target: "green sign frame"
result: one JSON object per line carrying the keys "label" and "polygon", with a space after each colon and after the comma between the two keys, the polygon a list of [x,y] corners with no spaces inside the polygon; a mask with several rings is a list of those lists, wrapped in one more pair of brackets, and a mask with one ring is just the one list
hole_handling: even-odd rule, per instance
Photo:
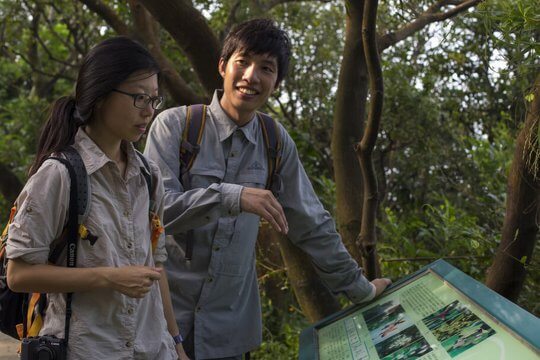
{"label": "green sign frame", "polygon": [[299,360],[368,360],[381,359],[385,360],[402,359],[444,360],[457,359],[505,359],[540,360],[540,319],[465,274],[444,260],[437,260],[414,273],[397,281],[378,298],[368,303],[355,305],[334,314],[303,330],[300,336]]}

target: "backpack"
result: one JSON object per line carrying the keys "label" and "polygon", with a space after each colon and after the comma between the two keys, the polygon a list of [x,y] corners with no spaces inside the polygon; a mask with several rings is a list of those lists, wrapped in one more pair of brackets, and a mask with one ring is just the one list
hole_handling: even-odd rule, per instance
{"label": "backpack", "polygon": [[[182,133],[179,158],[180,168],[180,180],[185,189],[191,188],[189,173],[198,154],[203,135],[206,122],[207,106],[202,104],[192,105],[187,107],[186,116],[186,123]],[[279,183],[279,176],[277,171],[281,160],[281,148],[282,146],[279,129],[277,122],[269,116],[261,112],[257,112],[257,117],[262,129],[267,152],[268,170],[268,174],[265,188],[272,191],[277,198],[278,193],[274,190],[274,184]],[[192,259],[193,245],[193,230],[189,230],[186,242],[185,260],[189,261]]]}
{"label": "backpack", "polygon": [[[46,305],[46,294],[34,293],[15,293],[7,286],[7,268],[6,247],[8,236],[8,229],[17,211],[17,207],[15,203],[11,210],[9,220],[2,233],[0,240],[0,331],[18,340],[31,336],[37,336],[42,326],[44,313]],[[82,159],[76,149],[70,146],[62,153],[66,158],[48,157],[64,164],[68,170],[71,183],[77,185],[70,190],[70,205],[66,227],[59,238],[52,242],[49,257],[50,264],[56,262],[66,245],[69,234],[77,234],[79,239],[83,239],[94,242],[98,239],[89,232],[83,223],[87,215],[90,193],[88,176]],[[151,237],[152,251],[156,248],[160,234],[164,231],[158,216],[154,210],[155,204],[151,196],[153,187],[149,164],[142,154],[135,151],[145,166],[141,166],[141,172],[145,179],[150,197],[150,206],[149,211],[152,239]],[[71,204],[76,202],[76,207]]]}

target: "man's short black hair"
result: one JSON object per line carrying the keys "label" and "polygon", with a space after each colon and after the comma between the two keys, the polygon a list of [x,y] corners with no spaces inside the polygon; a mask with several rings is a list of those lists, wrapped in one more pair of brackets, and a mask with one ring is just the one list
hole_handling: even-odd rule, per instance
{"label": "man's short black hair", "polygon": [[255,19],[239,24],[230,31],[225,39],[221,54],[221,58],[227,63],[231,56],[236,52],[242,52],[256,54],[268,54],[276,58],[278,67],[278,72],[276,85],[280,83],[287,74],[291,52],[289,38],[285,32],[278,27],[272,19]]}

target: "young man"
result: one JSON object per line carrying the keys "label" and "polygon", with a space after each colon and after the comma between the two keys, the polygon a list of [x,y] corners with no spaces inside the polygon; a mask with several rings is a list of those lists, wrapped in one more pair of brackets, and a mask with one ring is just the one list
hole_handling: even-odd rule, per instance
{"label": "young man", "polygon": [[[189,356],[199,359],[240,359],[243,354],[258,347],[261,342],[261,310],[255,268],[255,246],[261,217],[310,255],[322,279],[332,291],[345,293],[354,303],[370,300],[391,282],[387,279],[377,279],[370,283],[345,249],[329,214],[321,205],[299,160],[294,142],[280,124],[278,131],[282,142],[280,163],[277,172],[281,181],[274,181],[274,192],[279,196],[279,200],[265,188],[268,174],[267,145],[257,113],[286,74],[290,55],[288,36],[270,20],[260,19],[246,22],[236,27],[226,38],[218,67],[223,80],[223,90],[217,90],[206,112],[206,122],[199,151],[189,172],[189,187],[181,180],[179,152],[186,120],[186,107],[171,108],[159,115],[150,130],[145,153],[158,163],[162,171],[166,190],[164,219],[168,236],[167,249],[169,256],[167,270],[177,321],[185,336],[184,347]],[[186,240],[188,233],[193,243],[193,258],[186,261]]]}

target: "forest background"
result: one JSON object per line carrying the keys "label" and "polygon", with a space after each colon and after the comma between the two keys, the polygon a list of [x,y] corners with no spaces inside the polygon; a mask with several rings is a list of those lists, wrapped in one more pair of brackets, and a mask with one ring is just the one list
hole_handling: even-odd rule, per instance
{"label": "forest background", "polygon": [[[221,82],[216,68],[221,41],[234,24],[256,17],[271,17],[290,34],[294,52],[290,72],[264,109],[284,125],[295,140],[308,175],[326,208],[334,215],[349,252],[361,263],[366,264],[366,251],[374,256],[375,272],[396,280],[439,258],[443,257],[474,278],[487,284],[531,312],[540,316],[540,262],[531,255],[538,244],[538,121],[540,105],[540,11],[533,0],[385,0],[378,5],[376,42],[384,81],[384,100],[371,159],[377,185],[375,196],[364,197],[364,181],[355,151],[371,120],[368,109],[375,101],[374,92],[368,90],[369,74],[361,28],[367,18],[363,6],[370,1],[220,0],[169,0],[153,1],[79,0],[0,0],[0,217],[5,223],[11,205],[26,180],[26,172],[34,154],[37,136],[50,102],[73,91],[80,58],[98,41],[117,34],[130,35],[149,47],[163,68],[162,90],[169,106],[206,102]],[[308,260],[284,239],[262,226],[258,250],[258,268],[264,315],[264,345],[255,355],[256,359],[295,358],[299,331],[308,324],[349,303],[333,298],[312,274]],[[366,198],[375,199],[373,233],[365,247],[366,237],[360,236]]]}

